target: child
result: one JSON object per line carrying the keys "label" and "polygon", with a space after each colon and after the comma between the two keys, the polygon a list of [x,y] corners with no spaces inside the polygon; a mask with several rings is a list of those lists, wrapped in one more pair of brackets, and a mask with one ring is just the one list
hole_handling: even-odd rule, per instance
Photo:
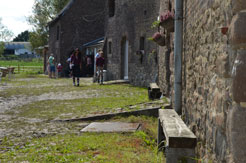
{"label": "child", "polygon": [[61,63],[59,63],[57,67],[58,75],[59,79],[61,77],[62,67]]}

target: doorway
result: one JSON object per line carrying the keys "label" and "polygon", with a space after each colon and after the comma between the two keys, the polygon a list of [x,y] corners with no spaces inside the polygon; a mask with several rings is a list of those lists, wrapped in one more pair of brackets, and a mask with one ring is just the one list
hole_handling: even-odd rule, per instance
{"label": "doorway", "polygon": [[129,72],[128,65],[129,49],[129,41],[125,38],[127,37],[123,37],[121,43],[121,79],[128,80],[128,70]]}

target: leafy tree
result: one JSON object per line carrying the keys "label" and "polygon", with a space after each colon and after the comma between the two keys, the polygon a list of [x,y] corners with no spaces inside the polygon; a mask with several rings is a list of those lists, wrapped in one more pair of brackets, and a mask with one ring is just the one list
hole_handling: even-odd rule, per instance
{"label": "leafy tree", "polygon": [[29,41],[29,33],[27,29],[26,31],[22,32],[16,37],[13,39],[13,42],[25,42]]}
{"label": "leafy tree", "polygon": [[6,26],[2,24],[2,20],[0,17],[0,41],[10,41],[13,36],[14,35],[12,31],[9,30]]}
{"label": "leafy tree", "polygon": [[63,8],[67,3],[70,0],[35,0],[33,7],[33,13],[28,19],[29,22],[34,28],[33,32],[30,33],[30,41],[32,45],[33,48],[38,48],[36,47],[42,46],[48,43],[48,27],[47,29],[48,24],[51,20],[55,18],[55,17]]}
{"label": "leafy tree", "polygon": [[4,42],[0,41],[0,58],[3,54],[4,52]]}

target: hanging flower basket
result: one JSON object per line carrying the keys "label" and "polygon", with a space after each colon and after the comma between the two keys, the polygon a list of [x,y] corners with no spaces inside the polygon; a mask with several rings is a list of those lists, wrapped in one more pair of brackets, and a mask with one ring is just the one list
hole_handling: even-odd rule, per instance
{"label": "hanging flower basket", "polygon": [[165,46],[165,37],[161,34],[158,32],[156,32],[152,37],[153,41],[157,43],[157,44],[161,46]]}
{"label": "hanging flower basket", "polygon": [[169,11],[165,12],[160,15],[160,26],[161,26],[165,29],[170,32],[174,32],[174,13]]}

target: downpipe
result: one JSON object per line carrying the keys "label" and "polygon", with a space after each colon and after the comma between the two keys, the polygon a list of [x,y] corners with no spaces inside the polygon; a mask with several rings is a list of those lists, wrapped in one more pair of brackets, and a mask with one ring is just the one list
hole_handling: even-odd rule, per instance
{"label": "downpipe", "polygon": [[174,50],[174,62],[175,66],[174,75],[175,76],[174,83],[174,108],[176,112],[180,115],[182,114],[182,60],[183,42],[183,0],[175,0],[175,31]]}

